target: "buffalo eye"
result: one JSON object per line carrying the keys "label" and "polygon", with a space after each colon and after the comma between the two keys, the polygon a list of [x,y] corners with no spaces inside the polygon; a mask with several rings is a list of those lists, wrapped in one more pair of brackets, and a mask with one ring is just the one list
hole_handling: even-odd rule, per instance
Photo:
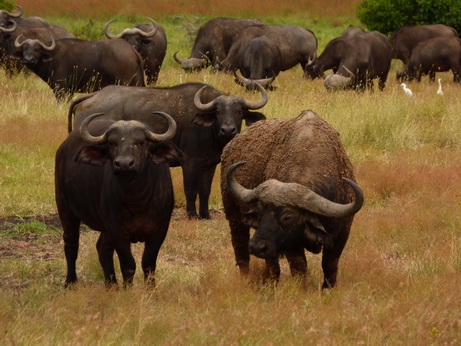
{"label": "buffalo eye", "polygon": [[296,218],[295,215],[296,214],[292,211],[287,211],[282,212],[279,218],[280,222],[283,225],[281,226],[288,227],[293,226],[294,223]]}

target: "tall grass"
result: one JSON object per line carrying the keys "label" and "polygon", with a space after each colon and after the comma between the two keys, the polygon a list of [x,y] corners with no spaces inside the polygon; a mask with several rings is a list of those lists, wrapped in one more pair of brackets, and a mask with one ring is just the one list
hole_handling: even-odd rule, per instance
{"label": "tall grass", "polygon": [[[365,192],[366,204],[356,216],[349,241],[340,262],[338,288],[321,293],[321,256],[308,254],[310,273],[306,284],[291,279],[286,261],[282,259],[282,275],[278,287],[260,286],[256,279],[264,262],[252,257],[250,280],[241,278],[235,265],[228,226],[223,214],[219,188],[219,173],[215,178],[211,199],[213,220],[189,220],[185,217],[181,169],[172,170],[177,208],[159,256],[156,289],[144,288],[139,268],[132,289],[105,290],[95,248],[96,232],[83,231],[78,266],[80,285],[74,290],[64,290],[65,261],[59,245],[39,244],[37,248],[13,238],[23,229],[0,231],[0,249],[5,256],[0,259],[0,344],[311,344],[330,345],[371,344],[423,345],[432,344],[459,344],[461,339],[460,281],[461,277],[461,161],[460,86],[452,83],[451,73],[443,73],[444,97],[436,95],[437,86],[426,81],[410,85],[416,96],[407,98],[394,78],[394,66],[384,92],[326,92],[320,80],[304,81],[298,68],[281,73],[275,82],[278,89],[270,93],[268,103],[262,110],[268,118],[295,117],[304,109],[312,109],[337,129],[356,169],[358,182]],[[0,217],[38,215],[56,212],[53,183],[54,153],[67,134],[67,104],[57,104],[49,87],[33,75],[8,79],[0,72]],[[164,86],[190,81],[204,81],[223,91],[253,99],[259,98],[259,94],[247,94],[228,75],[206,71],[187,75],[173,62],[172,55],[177,49],[187,55],[192,44],[180,19],[169,16],[165,21],[169,42],[167,57],[157,84]],[[316,32],[321,46],[343,29],[353,17],[336,26],[328,19],[315,20],[306,15],[306,22]],[[51,6],[38,1],[22,2],[28,14],[54,15]],[[84,6],[72,7],[74,11],[85,10],[94,21],[94,27],[102,27],[105,19],[98,21],[100,5],[86,1]],[[285,22],[300,22],[300,14],[278,18]],[[143,244],[133,244],[133,250],[139,263]],[[36,233],[43,234],[43,226],[29,223],[26,230],[36,227]],[[22,257],[6,256],[10,251],[16,253],[22,247]],[[114,12],[118,2],[113,1],[106,9]],[[75,5],[59,1],[58,8]],[[62,23],[71,23],[68,15],[61,17]],[[261,19],[278,20],[272,13]],[[342,6],[343,2],[329,2],[328,6]],[[134,3],[139,9],[147,3]],[[87,24],[87,18],[74,26]],[[120,25],[129,18],[121,16]]]}

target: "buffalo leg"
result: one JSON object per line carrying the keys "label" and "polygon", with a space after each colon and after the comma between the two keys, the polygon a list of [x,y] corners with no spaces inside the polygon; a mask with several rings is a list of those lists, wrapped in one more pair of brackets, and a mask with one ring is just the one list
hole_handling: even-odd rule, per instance
{"label": "buffalo leg", "polygon": [[289,264],[292,276],[302,278],[306,276],[307,272],[307,262],[303,247],[302,249],[298,249],[295,251],[291,251],[285,254]]}
{"label": "buffalo leg", "polygon": [[114,258],[113,260],[114,252],[114,248],[112,243],[107,235],[103,233],[101,233],[96,245],[98,253],[100,263],[103,270],[106,284],[108,286],[117,284],[116,276],[114,266]]}
{"label": "buffalo leg", "polygon": [[241,222],[229,221],[231,232],[231,239],[237,266],[238,266],[242,275],[247,275],[249,272],[249,267],[250,257],[249,250],[248,246],[250,237],[249,232],[249,227],[241,224]]}
{"label": "buffalo leg", "polygon": [[146,284],[155,285],[155,279],[154,275],[156,270],[156,263],[159,251],[162,244],[166,235],[166,231],[161,233],[165,234],[161,237],[157,237],[153,239],[146,240],[143,254],[142,259],[142,267],[144,274],[144,280]]}
{"label": "buffalo leg", "polygon": [[136,263],[134,258],[131,252],[131,244],[129,240],[122,236],[114,232],[112,239],[113,244],[118,256],[125,287],[132,284],[136,269]]}
{"label": "buffalo leg", "polygon": [[64,246],[64,250],[66,259],[67,267],[67,273],[65,283],[65,288],[72,284],[78,282],[76,271],[76,263],[78,255],[79,245],[80,225],[80,221],[75,216],[67,217],[65,218],[61,216],[61,220],[64,232],[63,234]]}
{"label": "buffalo leg", "polygon": [[196,218],[198,217],[196,209],[196,200],[199,188],[200,180],[200,174],[201,170],[199,169],[198,165],[193,162],[185,162],[182,167],[183,173],[183,178],[184,190],[186,198],[186,210],[189,218]]}
{"label": "buffalo leg", "polygon": [[209,195],[210,197],[212,183],[215,172],[216,166],[214,166],[211,168],[205,169],[200,179],[199,192],[199,214],[200,218],[205,219],[211,219],[209,209]]}
{"label": "buffalo leg", "polygon": [[263,277],[263,281],[266,283],[267,282],[271,282],[276,283],[279,281],[280,275],[281,270],[280,269],[279,259],[277,258],[269,258],[271,259],[266,259],[266,270]]}

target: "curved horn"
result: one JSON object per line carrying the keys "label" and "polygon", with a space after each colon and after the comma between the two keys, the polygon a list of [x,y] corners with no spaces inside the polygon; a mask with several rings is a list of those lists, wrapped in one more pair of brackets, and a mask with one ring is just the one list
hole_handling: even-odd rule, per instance
{"label": "curved horn", "polygon": [[23,9],[22,7],[18,5],[14,5],[14,7],[18,8],[19,12],[17,13],[12,13],[5,11],[10,17],[16,18],[20,17],[23,13]]}
{"label": "curved horn", "polygon": [[353,77],[356,75],[344,65],[343,64],[344,69],[349,73],[351,77]]}
{"label": "curved horn", "polygon": [[37,40],[38,42],[44,50],[51,51],[56,47],[56,43],[53,37],[51,39],[52,41],[50,46],[46,46],[44,43],[39,40]]}
{"label": "curved horn", "polygon": [[238,82],[238,84],[240,84],[246,87],[254,87],[256,83],[261,84],[259,85],[265,86],[269,85],[274,81],[275,77],[276,76],[270,77],[272,78],[258,79],[248,79],[243,76],[244,75],[238,74],[237,75],[237,71],[234,71],[234,75]]}
{"label": "curved horn", "polygon": [[312,65],[315,59],[313,58],[312,60],[310,56],[309,55],[308,60],[306,64],[306,66],[308,66]]}
{"label": "curved horn", "polygon": [[105,114],[103,113],[96,113],[87,117],[82,123],[80,127],[80,133],[81,137],[84,141],[89,143],[92,144],[101,144],[107,141],[107,130],[100,136],[93,136],[89,133],[88,128],[90,121],[91,121],[98,116]]}
{"label": "curved horn", "polygon": [[208,86],[206,85],[197,91],[197,92],[194,97],[194,104],[196,107],[197,108],[202,111],[209,111],[213,109],[215,105],[216,99],[206,104],[203,104],[200,99],[202,91]]}
{"label": "curved horn", "polygon": [[183,64],[184,60],[178,58],[177,55],[177,53],[180,51],[176,51],[174,54],[174,58],[176,62],[177,61],[179,64]]}
{"label": "curved horn", "polygon": [[235,168],[247,163],[244,161],[235,163],[228,168],[226,174],[226,179],[227,185],[234,196],[239,200],[245,203],[248,203],[257,200],[258,196],[258,192],[257,189],[250,190],[245,188],[241,185],[237,181],[234,175]]}
{"label": "curved horn", "polygon": [[17,27],[17,23],[15,21],[11,21],[9,22],[13,23],[11,27],[12,28],[8,28],[2,27],[0,25],[0,31],[5,32],[3,33],[7,33],[15,31]]}
{"label": "curved horn", "polygon": [[262,97],[260,101],[253,102],[242,98],[243,100],[243,104],[246,108],[250,110],[254,110],[259,109],[265,106],[268,101],[268,95],[264,87],[259,84],[257,82],[253,84],[258,88],[262,95]]}
{"label": "curved horn", "polygon": [[19,39],[24,35],[20,34],[15,40],[14,42],[14,46],[17,48],[19,48],[23,45],[26,40],[22,41],[24,42],[19,43]]}
{"label": "curved horn", "polygon": [[157,24],[154,20],[150,18],[145,18],[153,24],[153,29],[151,31],[147,32],[140,30],[139,29],[139,34],[145,37],[151,37],[155,35],[157,33],[158,29]]}
{"label": "curved horn", "polygon": [[175,120],[168,114],[163,112],[157,111],[152,113],[154,114],[158,114],[164,117],[168,122],[168,129],[165,133],[161,134],[157,134],[147,129],[146,130],[146,135],[149,140],[154,141],[167,141],[173,138],[176,133],[176,130],[177,126]]}
{"label": "curved horn", "polygon": [[116,20],[114,19],[112,19],[106,23],[104,27],[104,32],[106,36],[110,39],[121,38],[121,34],[117,35],[114,35],[110,33],[108,29],[110,24]]}

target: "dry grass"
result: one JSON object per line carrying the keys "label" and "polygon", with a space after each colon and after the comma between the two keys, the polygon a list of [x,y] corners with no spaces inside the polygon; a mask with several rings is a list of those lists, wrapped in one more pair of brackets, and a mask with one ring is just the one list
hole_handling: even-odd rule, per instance
{"label": "dry grass", "polygon": [[[435,93],[437,87],[425,81],[411,85],[415,98],[407,98],[391,74],[386,91],[357,94],[353,92],[327,93],[320,82],[301,80],[301,71],[297,68],[283,73],[275,80],[279,90],[270,93],[270,101],[262,110],[269,118],[294,117],[304,109],[313,109],[336,127],[356,168],[358,181],[365,192],[366,204],[356,217],[350,238],[340,262],[338,287],[327,292],[319,291],[322,280],[320,256],[308,254],[310,273],[306,284],[302,284],[290,277],[286,262],[282,259],[282,277],[278,287],[262,287],[255,280],[264,263],[252,257],[252,280],[241,279],[235,266],[228,225],[222,213],[218,174],[213,185],[211,206],[215,211],[211,221],[188,220],[185,216],[180,168],[172,171],[177,205],[166,240],[159,254],[156,289],[147,289],[142,283],[142,273],[136,273],[134,288],[105,291],[95,248],[96,232],[83,232],[78,268],[81,283],[76,290],[62,290],[66,264],[58,243],[48,257],[28,256],[25,242],[13,241],[14,251],[24,251],[24,258],[0,258],[0,344],[225,344],[408,345],[453,345],[461,343],[461,312],[459,308],[461,273],[461,161],[460,86],[452,83],[450,73],[442,74],[445,96],[439,98]],[[0,77],[0,216],[45,214],[55,212],[53,181],[54,155],[56,148],[65,137],[67,105],[57,105],[49,87],[35,77],[8,79],[1,72]],[[170,85],[190,81],[206,81],[221,90],[253,99],[260,96],[246,94],[229,76],[203,71],[197,74],[185,74],[169,61],[160,74],[159,85]],[[169,60],[180,42],[174,38],[166,56]],[[133,248],[139,264],[143,244],[135,244]],[[0,235],[0,248],[6,245]],[[22,3],[29,6],[43,2]]]}

